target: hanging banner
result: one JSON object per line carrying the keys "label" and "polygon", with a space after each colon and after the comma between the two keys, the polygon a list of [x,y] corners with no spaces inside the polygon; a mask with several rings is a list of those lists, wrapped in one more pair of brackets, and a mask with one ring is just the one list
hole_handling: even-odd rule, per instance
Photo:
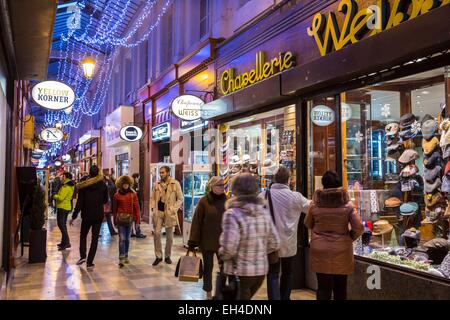
{"label": "hanging banner", "polygon": [[73,89],[67,85],[61,82],[57,81],[45,81],[37,84],[33,87],[32,92],[32,98],[35,103],[44,108],[52,110],[62,110],[68,108],[72,106],[75,100],[75,94]]}
{"label": "hanging banner", "polygon": [[63,139],[64,135],[64,133],[60,130],[56,128],[45,128],[47,129],[43,129],[40,134],[40,138],[45,141],[51,143],[57,142]]}
{"label": "hanging banner", "polygon": [[204,105],[204,101],[198,97],[193,95],[181,95],[173,100],[171,104],[171,108],[174,115],[179,118],[183,120],[190,121],[196,120],[201,118],[202,114],[202,106]]}
{"label": "hanging banner", "polygon": [[318,105],[313,108],[310,113],[311,121],[315,124],[319,126],[327,126],[331,124],[335,121],[335,114],[333,110],[327,106],[323,105]]}
{"label": "hanging banner", "polygon": [[141,139],[143,135],[142,131],[139,127],[135,126],[124,126],[120,131],[120,138],[124,140],[129,142],[133,142]]}

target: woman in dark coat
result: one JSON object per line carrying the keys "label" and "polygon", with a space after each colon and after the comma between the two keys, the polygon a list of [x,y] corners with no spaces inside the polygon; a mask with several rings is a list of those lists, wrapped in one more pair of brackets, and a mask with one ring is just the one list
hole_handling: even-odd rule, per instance
{"label": "woman in dark coat", "polygon": [[213,176],[208,183],[210,191],[198,202],[193,218],[188,245],[191,250],[198,246],[201,249],[204,262],[203,289],[207,294],[207,299],[212,299],[212,274],[214,262],[214,255],[219,259],[218,255],[219,245],[219,240],[222,230],[221,226],[223,214],[225,211],[225,203],[227,199],[224,190],[224,181],[219,177]]}

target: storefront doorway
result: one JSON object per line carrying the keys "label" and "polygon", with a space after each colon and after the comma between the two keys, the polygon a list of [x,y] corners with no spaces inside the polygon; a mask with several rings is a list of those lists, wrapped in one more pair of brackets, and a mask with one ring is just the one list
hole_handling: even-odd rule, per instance
{"label": "storefront doorway", "polygon": [[119,177],[125,175],[129,175],[129,157],[128,153],[123,153],[125,154],[116,155],[116,167],[117,177]]}

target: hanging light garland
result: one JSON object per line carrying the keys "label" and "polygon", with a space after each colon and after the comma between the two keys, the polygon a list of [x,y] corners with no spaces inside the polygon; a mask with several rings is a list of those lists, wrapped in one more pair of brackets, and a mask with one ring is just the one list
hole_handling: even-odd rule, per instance
{"label": "hanging light garland", "polygon": [[[114,36],[119,26],[123,24],[129,7],[132,1],[128,0],[116,20],[113,15],[103,15],[91,38],[89,31],[93,27],[94,15],[99,9],[98,0],[94,0],[93,11],[90,15],[88,24],[81,35],[76,34],[76,28],[69,28],[67,36],[62,34],[60,40],[57,80],[67,82],[76,88],[76,99],[71,112],[67,113],[63,111],[50,111],[45,114],[44,120],[45,126],[51,126],[58,122],[66,126],[69,136],[72,129],[80,126],[83,115],[93,116],[98,113],[104,104],[108,90],[111,84],[114,62],[118,53],[117,47],[133,48],[144,42],[158,26],[173,0],[167,0],[163,6],[155,21],[141,37],[132,43],[131,38],[136,34],[153,11],[153,7],[157,4],[157,0],[147,0],[141,14],[125,37],[119,38]],[[95,77],[97,86],[94,95],[89,100],[87,95],[92,85],[92,81],[81,76],[81,70],[77,70],[77,66],[73,61],[81,61],[84,57],[92,57],[96,62],[96,68],[101,71]],[[45,156],[55,156],[63,147],[68,147],[69,139],[54,143],[45,152]],[[120,0],[107,1],[104,11],[113,10],[118,11]],[[106,57],[100,59],[101,45],[105,46]],[[76,60],[75,59],[75,51],[79,52]],[[75,73],[74,78],[69,76]],[[83,58],[82,52],[86,53]],[[76,50],[78,45],[80,50]]]}

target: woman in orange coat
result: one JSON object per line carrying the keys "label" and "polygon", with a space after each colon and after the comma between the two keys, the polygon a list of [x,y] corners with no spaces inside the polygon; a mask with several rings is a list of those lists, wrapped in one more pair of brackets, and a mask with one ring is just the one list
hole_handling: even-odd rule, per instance
{"label": "woman in orange coat", "polygon": [[122,176],[115,182],[118,190],[114,197],[113,211],[114,217],[114,224],[118,226],[119,236],[119,266],[122,267],[129,262],[128,256],[133,220],[136,224],[140,224],[140,208],[137,195],[131,188],[133,180],[130,176]]}

